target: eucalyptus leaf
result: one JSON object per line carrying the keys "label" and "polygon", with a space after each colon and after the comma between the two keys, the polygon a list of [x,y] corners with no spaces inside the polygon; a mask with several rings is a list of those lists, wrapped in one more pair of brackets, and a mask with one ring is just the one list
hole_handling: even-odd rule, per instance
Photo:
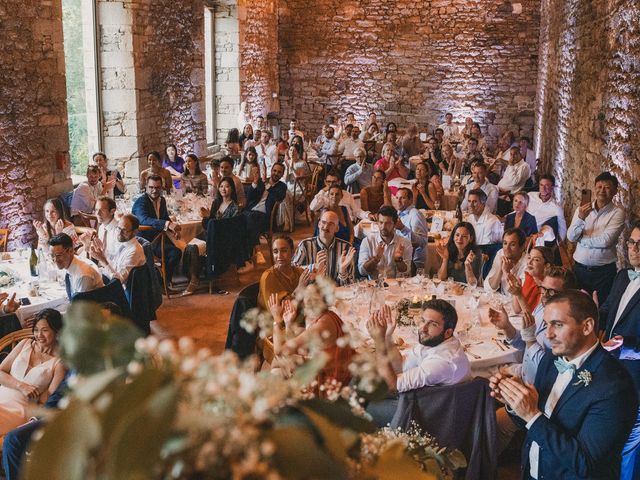
{"label": "eucalyptus leaf", "polygon": [[170,432],[176,414],[178,397],[178,387],[174,384],[169,384],[157,390],[140,404],[133,404],[129,413],[117,425],[106,448],[108,453],[106,467],[107,478],[114,480],[125,479],[138,479],[143,480],[155,478],[157,474],[156,468],[160,461],[160,451]]}
{"label": "eucalyptus leaf", "polygon": [[369,473],[373,475],[379,480],[437,480],[437,476],[426,472],[422,470],[417,462],[410,457],[406,450],[405,445],[401,442],[394,442],[385,450],[379,456],[374,466],[366,468]]}
{"label": "eucalyptus leaf", "polygon": [[334,402],[330,402],[315,398],[299,402],[300,406],[311,409],[329,419],[334,423],[343,427],[348,428],[357,432],[366,433],[371,433],[375,432],[377,428],[375,424],[369,420],[359,416],[353,413],[347,401],[343,399],[339,399]]}
{"label": "eucalyptus leaf", "polygon": [[296,369],[292,378],[293,381],[300,385],[307,385],[314,381],[319,373],[326,364],[328,360],[328,355],[322,351],[317,353],[314,357],[307,361]]}
{"label": "eucalyptus leaf", "polygon": [[117,379],[125,373],[124,369],[111,369],[86,377],[79,377],[73,389],[74,396],[84,401],[90,402],[93,400]]}
{"label": "eucalyptus leaf", "polygon": [[100,444],[101,436],[101,428],[97,417],[88,405],[78,400],[72,400],[65,410],[61,410],[58,414],[46,427],[43,435],[31,448],[30,461],[25,462],[24,480],[83,480],[88,478],[87,472],[90,456],[90,451]]}
{"label": "eucalyptus leaf", "polygon": [[283,427],[274,429],[268,433],[268,438],[275,444],[276,448],[273,457],[273,463],[284,478],[294,480],[298,479],[339,480],[348,478],[346,466],[325,451],[316,441],[314,434],[307,429],[299,427]]}
{"label": "eucalyptus leaf", "polygon": [[[343,428],[333,423],[326,417],[316,412],[310,408],[300,407],[301,410],[312,423],[322,438],[324,445],[331,454],[341,462],[346,462],[347,458],[347,450],[351,447],[353,443],[348,443],[349,437],[343,434]],[[354,441],[358,439],[351,437]]]}

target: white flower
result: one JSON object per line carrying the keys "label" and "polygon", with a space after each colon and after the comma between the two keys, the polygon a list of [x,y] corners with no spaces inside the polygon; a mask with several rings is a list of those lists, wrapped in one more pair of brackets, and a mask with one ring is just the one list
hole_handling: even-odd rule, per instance
{"label": "white flower", "polygon": [[578,381],[573,384],[574,385],[578,385],[582,384],[586,387],[587,386],[591,383],[592,379],[592,377],[591,373],[587,370],[582,370],[577,373]]}

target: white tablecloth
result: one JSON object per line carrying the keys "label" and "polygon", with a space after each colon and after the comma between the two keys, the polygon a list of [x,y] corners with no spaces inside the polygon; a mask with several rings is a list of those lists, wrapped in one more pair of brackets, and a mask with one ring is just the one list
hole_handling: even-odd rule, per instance
{"label": "white tablecloth", "polygon": [[[437,297],[453,302],[459,316],[455,334],[467,348],[467,355],[471,364],[473,374],[487,377],[496,371],[499,366],[521,361],[522,353],[503,342],[504,336],[488,319],[489,301],[500,301],[508,311],[512,311],[507,298],[501,295],[487,293],[483,290],[478,300],[465,290],[463,295],[443,294],[445,286],[442,282],[435,291],[433,283],[422,287],[417,277],[405,280],[401,289],[395,280],[388,280],[390,287],[376,293],[377,297],[372,305],[380,305],[384,294],[384,302],[392,306],[404,298],[429,298],[438,290]],[[362,348],[372,348],[373,340],[369,337],[366,327],[373,289],[371,287],[366,290],[352,286],[338,288],[337,293],[338,303],[335,309],[345,322],[367,339]],[[417,326],[398,326],[394,335],[410,347],[418,342]],[[511,316],[512,323],[518,328],[521,324],[521,317]],[[474,325],[474,312],[479,312],[479,322]],[[476,301],[479,301],[478,307],[474,306]]]}
{"label": "white tablecloth", "polygon": [[[57,271],[55,276],[51,276],[57,280],[51,282],[46,275],[35,277],[31,277],[28,259],[20,258],[17,252],[12,252],[10,260],[6,259],[0,261],[0,271],[6,271],[12,273],[16,278],[16,283],[7,287],[2,287],[2,291],[9,293],[9,296],[16,292],[16,299],[28,298],[31,304],[22,306],[17,310],[16,314],[22,325],[39,311],[45,308],[52,308],[64,312],[69,304],[64,285],[64,273],[61,271]],[[30,295],[30,282],[37,282],[39,286],[39,295],[36,296]],[[55,267],[51,264],[51,268],[55,271]]]}

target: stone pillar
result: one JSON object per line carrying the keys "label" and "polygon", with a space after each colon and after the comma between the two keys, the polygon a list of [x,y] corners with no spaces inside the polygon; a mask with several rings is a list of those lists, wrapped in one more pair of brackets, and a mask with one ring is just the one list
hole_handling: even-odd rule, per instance
{"label": "stone pillar", "polygon": [[3,37],[1,54],[4,74],[0,76],[0,91],[7,93],[0,97],[0,228],[10,228],[9,248],[14,249],[35,241],[36,236],[31,224],[33,219],[42,217],[42,207],[46,199],[71,189],[70,170],[68,163],[68,142],[65,76],[61,0],[24,0],[19,2],[0,3],[0,23]]}

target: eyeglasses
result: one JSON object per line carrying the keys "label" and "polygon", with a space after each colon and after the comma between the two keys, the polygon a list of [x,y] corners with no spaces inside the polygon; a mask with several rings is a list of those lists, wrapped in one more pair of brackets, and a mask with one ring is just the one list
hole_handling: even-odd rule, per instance
{"label": "eyeglasses", "polygon": [[626,241],[626,246],[630,249],[634,248],[636,249],[640,249],[640,239],[639,241],[635,241],[630,239]]}
{"label": "eyeglasses", "polygon": [[539,286],[540,292],[542,294],[546,296],[552,297],[556,295],[561,292],[551,288],[546,288],[542,286]]}

